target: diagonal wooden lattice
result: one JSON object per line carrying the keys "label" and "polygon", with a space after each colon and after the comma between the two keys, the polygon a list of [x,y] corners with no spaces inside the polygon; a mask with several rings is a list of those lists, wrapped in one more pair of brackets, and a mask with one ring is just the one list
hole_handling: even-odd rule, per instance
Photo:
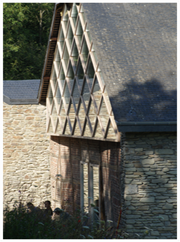
{"label": "diagonal wooden lattice", "polygon": [[53,65],[51,71],[51,75],[47,95],[47,132],[52,135],[65,135],[79,137],[85,137],[99,139],[103,139],[115,141],[118,139],[118,133],[109,99],[98,62],[85,17],[82,5],[73,3],[70,9],[69,5],[64,4],[54,57]]}

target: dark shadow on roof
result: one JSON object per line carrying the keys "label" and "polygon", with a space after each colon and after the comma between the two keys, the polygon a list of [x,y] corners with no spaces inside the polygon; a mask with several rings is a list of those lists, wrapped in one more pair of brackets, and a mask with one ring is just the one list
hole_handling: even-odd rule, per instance
{"label": "dark shadow on roof", "polygon": [[124,89],[118,91],[118,95],[112,96],[110,98],[113,108],[114,115],[116,120],[120,122],[158,122],[177,121],[177,91],[172,89],[172,90],[166,86],[168,90],[167,91],[163,85],[156,79],[152,79],[142,83],[134,79],[132,79],[124,84]]}

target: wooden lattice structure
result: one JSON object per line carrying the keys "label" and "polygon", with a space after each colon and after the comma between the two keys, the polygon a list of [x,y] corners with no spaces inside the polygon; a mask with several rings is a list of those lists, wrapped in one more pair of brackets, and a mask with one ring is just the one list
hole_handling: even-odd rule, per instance
{"label": "wooden lattice structure", "polygon": [[55,50],[46,100],[47,110],[47,132],[51,135],[61,135],[79,137],[83,137],[104,140],[119,141],[119,135],[109,99],[106,86],[104,82],[94,47],[88,27],[88,24],[85,18],[82,5],[73,3],[75,4],[70,5],[64,4],[63,10],[60,13],[61,16],[58,35]]}

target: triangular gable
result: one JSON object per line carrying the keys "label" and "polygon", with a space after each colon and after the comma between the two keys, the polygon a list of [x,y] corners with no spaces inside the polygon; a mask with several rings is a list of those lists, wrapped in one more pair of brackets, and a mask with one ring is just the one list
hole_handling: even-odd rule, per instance
{"label": "triangular gable", "polygon": [[64,4],[62,15],[59,26],[59,30],[55,50],[46,100],[47,110],[47,132],[51,135],[62,135],[76,137],[82,137],[103,140],[119,141],[119,135],[106,88],[101,72],[94,48],[93,44],[85,17],[82,5],[73,3],[72,5]]}

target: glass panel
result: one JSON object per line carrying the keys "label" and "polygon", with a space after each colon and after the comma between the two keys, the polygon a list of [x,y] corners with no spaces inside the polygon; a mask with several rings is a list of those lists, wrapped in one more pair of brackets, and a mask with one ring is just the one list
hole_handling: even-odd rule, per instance
{"label": "glass panel", "polygon": [[60,117],[61,121],[62,131],[63,133],[63,129],[65,124],[66,117],[62,116]]}
{"label": "glass panel", "polygon": [[50,119],[49,123],[50,121],[49,126],[48,133],[54,133],[53,130],[51,119]]}
{"label": "glass panel", "polygon": [[102,130],[98,121],[97,125],[94,137],[99,138],[103,138],[103,135]]}
{"label": "glass panel", "polygon": [[67,70],[68,60],[69,62],[69,56],[68,51],[66,45],[65,46],[63,57],[66,67]]}
{"label": "glass panel", "polygon": [[72,29],[70,23],[69,25],[68,32],[67,36],[68,42],[70,46],[71,49],[71,47],[73,38],[73,34]]}
{"label": "glass panel", "polygon": [[49,89],[48,96],[47,94],[50,104],[52,104],[53,96],[51,85],[49,82]]}
{"label": "glass panel", "polygon": [[53,87],[54,91],[56,86],[57,80],[56,73],[54,68],[53,67],[51,78],[53,85],[54,89]]}
{"label": "glass panel", "polygon": [[56,97],[57,103],[60,104],[61,99],[61,95],[59,87],[59,85],[57,86]]}
{"label": "glass panel", "polygon": [[55,61],[58,73],[59,73],[60,66],[60,62],[61,60],[60,55],[58,49],[59,48],[55,48],[57,49],[55,59]]}
{"label": "glass panel", "polygon": [[85,24],[85,19],[83,7],[81,4],[80,15],[82,16],[83,20],[83,24]]}
{"label": "glass panel", "polygon": [[83,32],[82,26],[79,18],[78,20],[78,25],[76,30],[76,34],[78,38],[79,45],[81,45],[82,36]]}
{"label": "glass panel", "polygon": [[67,83],[64,85],[66,85],[65,88],[64,95],[66,106],[67,109],[70,101],[70,95]]}
{"label": "glass panel", "polygon": [[86,124],[83,136],[86,137],[91,137],[92,135],[87,121]]}
{"label": "glass panel", "polygon": [[85,115],[86,117],[84,109],[82,102],[80,102],[80,105],[78,115],[80,121],[81,129],[83,129],[84,122],[85,120]]}
{"label": "glass panel", "polygon": [[53,102],[52,114],[51,115],[54,126],[55,127],[56,127],[57,115],[56,107],[55,106],[55,102]]}
{"label": "glass panel", "polygon": [[69,79],[68,82],[69,93],[71,94],[73,88],[74,82],[74,80],[73,79]]}
{"label": "glass panel", "polygon": [[95,81],[93,89],[93,94],[95,101],[95,102],[97,106],[98,109],[99,107],[102,94],[99,84],[97,78],[95,78]]}
{"label": "glass panel", "polygon": [[83,82],[84,73],[82,67],[80,59],[79,58],[78,69],[77,73],[78,81],[78,85],[80,93],[81,93]]}
{"label": "glass panel", "polygon": [[90,94],[91,92],[93,82],[93,78],[87,78],[87,81],[89,85],[90,89]]}
{"label": "glass panel", "polygon": [[109,116],[106,106],[104,102],[104,99],[103,99],[101,104],[100,111],[99,115],[100,115],[101,122],[104,128],[105,131],[108,123],[109,117]]}
{"label": "glass panel", "polygon": [[74,28],[76,23],[78,12],[76,6],[75,2],[74,4],[73,2],[72,13],[71,11],[71,16],[73,20],[74,26]]}
{"label": "glass panel", "polygon": [[76,122],[74,133],[75,136],[81,136],[81,132],[77,121]]}
{"label": "glass panel", "polygon": [[108,129],[108,131],[106,139],[112,140],[116,140],[116,135],[113,128],[111,122]]}
{"label": "glass panel", "polygon": [[87,74],[89,78],[93,78],[94,77],[94,73],[95,73],[91,58],[89,55],[88,65],[87,72]]}
{"label": "glass panel", "polygon": [[59,39],[61,48],[60,55],[62,59],[62,55],[64,43],[64,36],[62,28],[62,27],[61,25],[60,35]]}
{"label": "glass panel", "polygon": [[84,85],[83,90],[83,94],[82,92],[84,103],[85,101],[86,109],[88,106],[89,102],[90,94],[87,82],[86,83],[86,79]]}
{"label": "glass panel", "polygon": [[65,5],[63,17],[62,21],[64,22],[65,26],[66,30],[67,29],[68,19],[68,11],[66,5]]}
{"label": "glass panel", "polygon": [[67,135],[71,135],[71,132],[68,121],[66,124],[66,126],[65,133],[63,134]]}
{"label": "glass panel", "polygon": [[80,58],[79,60],[77,72],[78,79],[83,79],[84,75],[84,72],[82,66]]}
{"label": "glass panel", "polygon": [[56,134],[60,134],[58,135],[62,134],[62,128],[61,123],[59,118],[58,117],[57,125]]}
{"label": "glass panel", "polygon": [[88,117],[89,117],[92,128],[94,131],[94,127],[96,118],[96,114],[93,102],[91,99],[90,108],[88,112]]}
{"label": "glass panel", "polygon": [[80,96],[78,89],[77,83],[75,79],[74,91],[73,89],[73,94],[72,94],[74,102],[75,102],[76,109],[77,111]]}
{"label": "glass panel", "polygon": [[60,79],[61,89],[62,91],[64,86],[65,80],[65,76],[62,64],[61,66],[61,69],[59,79]]}
{"label": "glass panel", "polygon": [[63,102],[61,104],[60,112],[60,116],[62,116],[66,117],[66,113]]}
{"label": "glass panel", "polygon": [[65,109],[63,103],[61,103],[60,113],[61,125],[63,129],[65,121],[66,118],[66,114]]}
{"label": "glass panel", "polygon": [[70,105],[69,114],[68,114],[71,124],[72,128],[73,127],[75,119],[75,115],[76,117],[74,107],[72,103],[72,101]]}
{"label": "glass panel", "polygon": [[85,38],[84,39],[81,53],[83,57],[83,59],[86,65],[87,62],[89,50],[88,49]]}
{"label": "glass panel", "polygon": [[73,48],[71,56],[72,56],[74,63],[74,67],[73,65],[74,69],[76,69],[78,60],[78,56],[79,56],[77,48],[75,41],[74,40]]}
{"label": "glass panel", "polygon": [[72,67],[71,62],[70,62],[68,70],[67,77],[71,79],[74,79],[74,72]]}

